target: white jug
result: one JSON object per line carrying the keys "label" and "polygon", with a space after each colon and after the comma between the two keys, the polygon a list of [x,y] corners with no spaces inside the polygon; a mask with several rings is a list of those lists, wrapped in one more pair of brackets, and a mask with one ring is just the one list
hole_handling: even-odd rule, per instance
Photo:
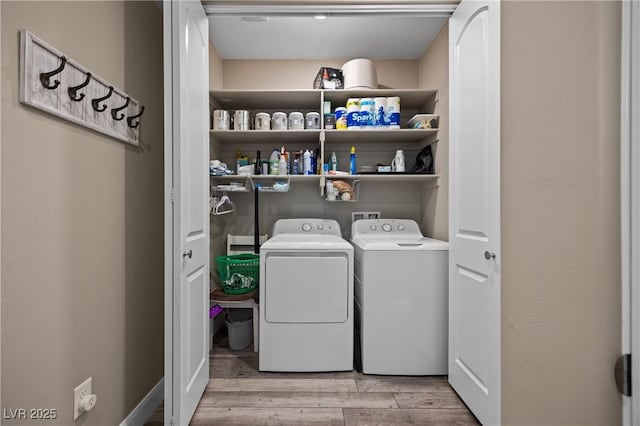
{"label": "white jug", "polygon": [[255,124],[254,126],[255,130],[270,130],[271,126],[271,118],[269,114],[267,113],[261,112],[256,114],[255,119]]}
{"label": "white jug", "polygon": [[393,159],[391,164],[392,168],[392,171],[397,172],[405,172],[405,158],[403,152],[403,150],[397,150],[394,159]]}
{"label": "white jug", "polygon": [[283,112],[274,112],[272,116],[271,126],[272,130],[287,130],[288,125],[287,114]]}
{"label": "white jug", "polygon": [[300,112],[295,111],[297,112],[292,112],[289,114],[288,121],[288,126],[290,130],[299,130],[304,129],[304,122],[305,124],[304,115]]}

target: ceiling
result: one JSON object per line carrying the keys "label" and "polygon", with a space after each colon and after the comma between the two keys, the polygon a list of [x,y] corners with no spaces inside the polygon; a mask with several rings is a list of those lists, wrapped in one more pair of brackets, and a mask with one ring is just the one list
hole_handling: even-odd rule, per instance
{"label": "ceiling", "polygon": [[344,59],[362,57],[373,59],[417,59],[422,55],[448,18],[448,14],[439,13],[434,15],[405,13],[399,14],[360,14],[333,15],[329,13],[322,13],[327,19],[315,19],[313,12],[298,16],[263,15],[255,14],[209,16],[210,39],[223,59]]}

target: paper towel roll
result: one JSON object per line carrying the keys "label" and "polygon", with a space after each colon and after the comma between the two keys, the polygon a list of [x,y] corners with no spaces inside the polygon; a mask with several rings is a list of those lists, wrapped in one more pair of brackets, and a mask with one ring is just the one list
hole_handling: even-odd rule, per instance
{"label": "paper towel roll", "polygon": [[354,59],[347,62],[342,66],[344,82],[344,89],[361,88],[366,88],[377,89],[378,86],[377,81],[377,75],[374,63],[368,59],[358,58],[360,59]]}

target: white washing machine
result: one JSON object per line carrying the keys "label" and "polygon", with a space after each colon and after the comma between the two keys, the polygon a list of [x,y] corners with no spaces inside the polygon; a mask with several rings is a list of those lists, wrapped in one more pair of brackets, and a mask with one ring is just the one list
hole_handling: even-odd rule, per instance
{"label": "white washing machine", "polygon": [[448,373],[448,243],[424,237],[415,221],[400,219],[358,220],[352,224],[352,241],[354,248],[356,331],[359,335],[362,372],[368,374],[395,375],[443,375]]}
{"label": "white washing machine", "polygon": [[275,223],[271,238],[262,245],[260,251],[260,326],[259,371],[341,371],[353,369],[353,248],[350,243],[342,238],[339,224],[335,220],[321,219],[282,219]]}

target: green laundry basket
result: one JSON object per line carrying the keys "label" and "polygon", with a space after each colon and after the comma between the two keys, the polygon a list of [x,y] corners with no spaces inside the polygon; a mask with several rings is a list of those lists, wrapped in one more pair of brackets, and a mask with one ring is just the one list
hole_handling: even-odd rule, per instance
{"label": "green laundry basket", "polygon": [[259,281],[259,262],[260,256],[255,254],[236,254],[238,255],[218,256],[215,258],[223,291],[228,294],[243,294],[251,292],[257,288]]}

